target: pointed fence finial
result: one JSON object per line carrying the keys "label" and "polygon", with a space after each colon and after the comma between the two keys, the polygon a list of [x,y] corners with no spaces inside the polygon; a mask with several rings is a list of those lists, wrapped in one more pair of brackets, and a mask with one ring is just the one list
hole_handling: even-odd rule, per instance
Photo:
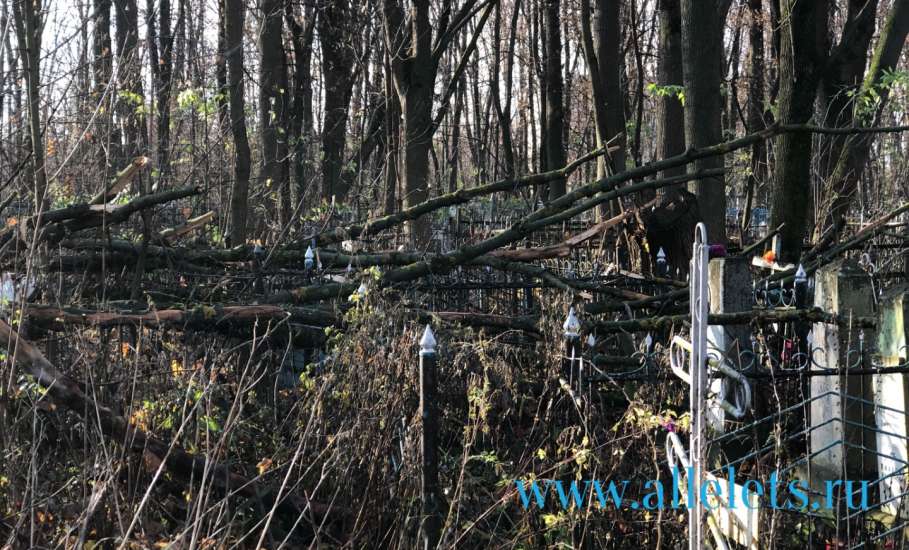
{"label": "pointed fence finial", "polygon": [[581,325],[579,320],[576,315],[573,307],[571,307],[567,317],[563,325],[564,336],[575,337],[579,336]]}
{"label": "pointed fence finial", "polygon": [[305,269],[311,269],[314,264],[314,253],[312,247],[309,245],[304,255],[304,265]]}
{"label": "pointed fence finial", "polygon": [[795,284],[803,284],[807,282],[807,274],[802,264],[799,265],[795,274],[794,279]]}
{"label": "pointed fence finial", "polygon": [[433,331],[428,323],[425,328],[419,343],[421,350],[421,354],[435,354],[437,343]]}
{"label": "pointed fence finial", "polygon": [[596,338],[592,333],[588,335],[587,342],[586,342],[588,347],[590,348],[594,348],[596,344]]}

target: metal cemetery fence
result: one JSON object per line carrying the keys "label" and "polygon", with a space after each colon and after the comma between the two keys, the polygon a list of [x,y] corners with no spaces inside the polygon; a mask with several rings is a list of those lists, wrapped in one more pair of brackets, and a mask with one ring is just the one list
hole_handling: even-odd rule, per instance
{"label": "metal cemetery fence", "polygon": [[[909,356],[906,333],[909,328],[909,290],[903,286],[883,293],[865,266],[846,260],[823,267],[811,278],[800,268],[790,282],[752,282],[749,269],[733,258],[707,259],[708,243],[701,225],[696,233],[689,285],[689,333],[658,345],[652,333],[632,335],[642,345],[630,359],[596,357],[591,349],[571,354],[566,360],[578,363],[578,372],[586,372],[586,381],[666,380],[669,372],[689,386],[690,433],[687,443],[674,430],[666,433],[666,466],[681,472],[680,483],[708,489],[691,493],[688,530],[690,548],[762,547],[786,534],[811,548],[894,548],[906,543],[909,530]],[[780,494],[756,496],[756,509],[730,506],[727,496],[715,491],[713,482],[740,491],[755,482],[767,487],[772,479],[782,487]],[[710,325],[709,316],[736,312],[763,313],[763,320],[742,321],[745,325]],[[813,320],[775,314],[809,312],[809,303],[820,309]],[[785,505],[804,487],[804,506]],[[867,506],[856,506],[862,486]],[[589,345],[599,340],[591,335]]]}

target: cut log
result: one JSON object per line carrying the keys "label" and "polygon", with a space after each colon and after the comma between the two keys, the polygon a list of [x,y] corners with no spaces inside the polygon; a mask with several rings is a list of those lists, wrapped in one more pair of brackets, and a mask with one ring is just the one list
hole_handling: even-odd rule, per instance
{"label": "cut log", "polygon": [[209,212],[188,220],[182,225],[164,230],[159,233],[159,238],[166,243],[171,242],[207,224],[214,218],[215,212],[210,210]]}
{"label": "cut log", "polygon": [[114,199],[119,192],[126,188],[136,173],[148,163],[148,157],[141,156],[134,159],[127,167],[117,174],[113,181],[103,190],[93,197],[89,204],[92,205],[104,204]]}

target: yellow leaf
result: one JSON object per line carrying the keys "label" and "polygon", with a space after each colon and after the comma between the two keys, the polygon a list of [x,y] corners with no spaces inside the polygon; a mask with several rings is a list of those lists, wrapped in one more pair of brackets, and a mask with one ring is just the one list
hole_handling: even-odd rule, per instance
{"label": "yellow leaf", "polygon": [[180,377],[183,372],[183,367],[182,362],[174,358],[171,362],[171,370],[174,377]]}
{"label": "yellow leaf", "polygon": [[264,458],[257,464],[257,468],[260,475],[262,475],[273,465],[273,460],[269,458]]}

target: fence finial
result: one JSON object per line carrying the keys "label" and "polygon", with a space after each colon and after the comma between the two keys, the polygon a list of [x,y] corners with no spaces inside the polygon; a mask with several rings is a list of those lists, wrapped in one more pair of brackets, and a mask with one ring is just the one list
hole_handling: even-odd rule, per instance
{"label": "fence finial", "polygon": [[802,264],[799,264],[796,272],[794,278],[794,284],[803,284],[807,282],[807,275]]}
{"label": "fence finial", "polygon": [[576,337],[580,335],[581,324],[575,313],[574,307],[570,307],[568,315],[563,325],[564,335],[571,337]]}
{"label": "fence finial", "polygon": [[308,246],[304,256],[304,268],[308,270],[313,268],[314,263],[314,253],[312,247]]}
{"label": "fence finial", "polygon": [[429,324],[426,325],[419,344],[421,348],[421,354],[431,354],[435,353],[437,343],[433,332]]}

